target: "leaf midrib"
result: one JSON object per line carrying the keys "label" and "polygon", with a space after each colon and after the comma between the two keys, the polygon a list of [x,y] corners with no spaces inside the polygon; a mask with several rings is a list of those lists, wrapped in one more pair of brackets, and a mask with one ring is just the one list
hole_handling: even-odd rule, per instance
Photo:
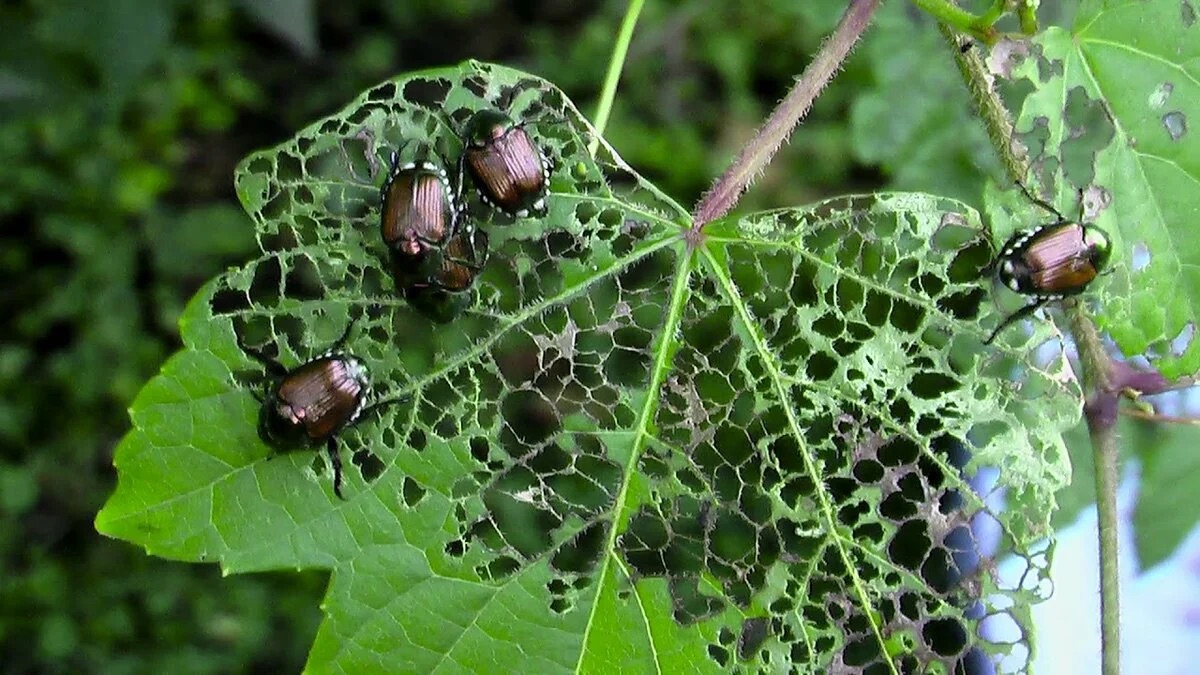
{"label": "leaf midrib", "polygon": [[[679,255],[670,302],[655,353],[655,360],[651,371],[644,404],[638,419],[635,437],[624,472],[620,489],[613,503],[613,518],[603,552],[604,560],[598,575],[595,594],[586,624],[575,673],[582,673],[585,656],[588,652],[587,645],[595,619],[604,580],[615,557],[615,549],[622,516],[627,506],[628,489],[639,459],[649,437],[649,424],[657,409],[658,394],[670,369],[670,356],[674,350],[674,336],[679,324],[684,304],[689,295],[687,283],[690,277],[692,262],[695,256],[693,249]],[[662,673],[649,620],[639,594],[638,606],[643,618],[656,672]],[[681,240],[676,239],[670,243],[677,245]]]}
{"label": "leaf midrib", "polygon": [[[793,409],[788,403],[787,386],[777,365],[777,357],[765,344],[734,283],[707,245],[702,252],[702,258],[729,302],[764,367],[780,406],[783,410],[807,472],[814,485],[819,505],[819,513],[827,536],[834,544],[851,580],[854,592],[875,637],[881,653],[887,655],[888,649],[873,611],[873,606],[862,580],[858,574],[837,526],[829,496],[824,487],[824,481],[817,469],[809,452],[799,422]],[[896,665],[889,657],[887,663],[893,675],[900,675]]]}

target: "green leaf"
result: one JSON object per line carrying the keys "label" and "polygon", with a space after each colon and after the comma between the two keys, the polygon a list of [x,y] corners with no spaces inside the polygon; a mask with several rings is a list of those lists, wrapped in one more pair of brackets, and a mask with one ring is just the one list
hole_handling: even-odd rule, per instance
{"label": "green leaf", "polygon": [[1200,505],[1195,497],[1195,487],[1200,479],[1200,431],[1192,426],[1164,424],[1151,429],[1143,428],[1135,446],[1142,461],[1141,486],[1134,516],[1134,531],[1141,569],[1148,569],[1170,556],[1200,519]]}
{"label": "green leaf", "polygon": [[[1052,28],[1037,38],[1013,76],[1034,84],[1016,124],[1038,178],[1029,182],[1070,219],[1081,215],[1101,227],[1114,238],[1113,273],[1096,282],[1093,297],[1101,299],[1100,326],[1111,334],[1125,354],[1147,354],[1168,378],[1200,370],[1200,345],[1193,337],[1200,313],[1200,276],[1195,261],[1200,258],[1200,239],[1193,236],[1200,204],[1200,137],[1195,130],[1200,103],[1200,32],[1191,3],[1129,1],[1087,2],[1077,15],[1073,32]],[[1083,190],[1083,205],[1076,197],[1077,190]]]}
{"label": "green leaf", "polygon": [[[968,527],[975,516],[991,515],[1018,545],[1046,535],[1053,494],[1068,478],[1061,429],[1079,419],[1078,395],[1062,357],[1039,369],[980,346],[986,331],[975,320],[992,306],[978,274],[991,257],[976,213],[959,202],[906,193],[865,196],[717,221],[693,233],[685,210],[635,174],[603,143],[596,159],[585,152],[594,131],[561,92],[542,80],[499,66],[471,62],[388,81],[276,148],[249,156],[237,170],[237,192],[255,224],[262,256],[206,284],[181,319],[184,345],[131,406],[134,428],[117,449],[118,489],[96,519],[98,530],[174,559],[218,562],[226,572],[322,567],[333,572],[309,666],[313,670],[584,672],[778,669],[789,663],[811,672],[879,665],[906,672],[918,663],[960,660],[975,629],[974,604],[1023,619],[1032,596],[1019,590],[996,608],[1000,590],[986,566],[970,571],[957,555],[976,550]],[[491,256],[477,283],[476,303],[450,324],[434,324],[400,299],[388,274],[377,206],[389,151],[422,142],[453,162],[461,150],[456,133],[470,112],[488,106],[506,109],[544,146],[554,165],[546,218],[514,220],[489,210],[468,188],[467,214],[491,235]],[[298,451],[275,457],[256,435],[255,385],[262,371],[234,339],[276,344],[283,363],[294,366],[320,353],[357,319],[346,348],[369,365],[378,398],[406,397],[342,433],[347,502],[333,497],[324,453]],[[1010,508],[992,515],[965,482],[981,466],[1002,467]]]}

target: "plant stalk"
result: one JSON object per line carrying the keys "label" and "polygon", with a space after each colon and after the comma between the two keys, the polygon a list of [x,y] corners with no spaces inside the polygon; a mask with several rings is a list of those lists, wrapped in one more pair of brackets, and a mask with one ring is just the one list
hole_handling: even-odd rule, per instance
{"label": "plant stalk", "polygon": [[1097,499],[1101,604],[1102,674],[1107,675],[1120,675],[1120,616],[1117,519],[1118,461],[1118,451],[1115,434],[1112,428],[1096,428],[1089,422],[1089,433],[1092,445]]}
{"label": "plant stalk", "polygon": [[1011,181],[1025,181],[1027,166],[1021,157],[1017,156],[1013,146],[1014,128],[1010,114],[994,88],[994,77],[988,70],[977,49],[963,50],[957,47],[959,39],[952,28],[940,23],[939,28],[948,43],[955,46],[955,61],[966,84],[970,96],[984,124],[986,133],[999,156]]}
{"label": "plant stalk", "polygon": [[799,80],[729,167],[704,196],[694,210],[694,230],[700,230],[705,224],[723,216],[731,210],[741,195],[765,168],[772,158],[810,109],[816,97],[833,77],[867,27],[881,0],[851,0],[836,29],[826,40]]}
{"label": "plant stalk", "polygon": [[594,157],[597,151],[610,115],[621,73],[628,54],[628,50],[637,21],[645,0],[630,0],[619,31],[602,88],[594,121],[595,133],[588,146],[589,154]]}
{"label": "plant stalk", "polygon": [[1101,608],[1102,675],[1120,675],[1120,631],[1117,491],[1119,485],[1118,464],[1119,452],[1116,441],[1115,424],[1116,415],[1105,415],[1101,410],[1101,398],[1115,398],[1117,393],[1112,381],[1111,364],[1098,331],[1081,302],[1073,302],[1066,310],[1079,356],[1081,375],[1085,392],[1089,392],[1085,412],[1092,447],[1097,504]]}

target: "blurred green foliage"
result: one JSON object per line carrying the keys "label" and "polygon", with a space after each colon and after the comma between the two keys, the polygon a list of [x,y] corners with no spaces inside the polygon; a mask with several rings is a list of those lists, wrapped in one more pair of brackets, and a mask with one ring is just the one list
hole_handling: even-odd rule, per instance
{"label": "blurred green foliage", "polygon": [[[0,529],[0,648],[7,672],[225,672],[255,669],[299,671],[318,624],[322,576],[290,574],[222,579],[214,566],[185,566],[147,558],[141,551],[96,535],[91,520],[112,486],[111,451],[129,424],[124,407],[179,343],[176,322],[184,303],[207,278],[256,254],[253,232],[232,191],[232,167],[249,151],[272,144],[392,74],[474,58],[507,63],[553,80],[588,112],[592,111],[624,2],[552,0],[494,3],[471,0],[382,3],[350,0],[318,6],[311,0],[216,0],[102,1],[22,0],[0,5],[0,266],[5,288],[0,301]],[[634,167],[685,204],[695,200],[780,99],[841,14],[842,0],[746,4],[688,1],[648,4],[638,27],[607,136]],[[904,3],[889,3],[874,30],[740,208],[747,209],[804,204],[822,196],[888,187],[929,190],[976,203],[992,161],[931,22]],[[920,86],[903,107],[890,104],[914,81]],[[871,42],[888,34],[917,36],[910,41]]]}

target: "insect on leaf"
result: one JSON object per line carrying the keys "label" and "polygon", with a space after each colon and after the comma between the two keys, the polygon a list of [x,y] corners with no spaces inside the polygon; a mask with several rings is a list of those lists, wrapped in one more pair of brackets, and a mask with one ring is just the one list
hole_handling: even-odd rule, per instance
{"label": "insect on leaf", "polygon": [[[969,527],[976,517],[991,517],[1017,546],[1046,534],[1053,493],[1068,476],[1059,430],[1078,417],[1077,394],[1061,357],[1038,369],[980,348],[990,299],[979,274],[991,258],[976,213],[960,203],[917,193],[863,196],[712,222],[700,237],[687,236],[688,213],[629,169],[605,143],[595,159],[585,151],[594,132],[560,91],[544,81],[500,66],[472,62],[388,81],[278,147],[249,156],[237,170],[237,191],[255,226],[262,255],[208,283],[190,304],[181,323],[184,345],[132,405],[133,429],[116,452],[119,487],[96,521],[99,530],[175,560],[216,561],[228,572],[316,567],[332,570],[323,622],[309,659],[313,670],[580,672],[724,672],[735,666],[845,673],[966,659],[981,607],[1020,617],[1031,596],[997,588]],[[424,143],[452,166],[461,152],[459,124],[489,105],[523,122],[553,163],[545,217],[519,219],[490,208],[466,188],[466,216],[489,234],[490,252],[464,312],[445,324],[433,322],[396,293],[379,228],[379,192],[391,153]],[[375,399],[402,398],[342,432],[346,502],[333,497],[323,452],[301,450],[274,457],[255,433],[262,369],[239,348],[235,335],[274,351],[289,368],[311,358],[337,338],[352,319],[356,323],[345,348],[369,367]],[[1008,510],[995,514],[966,482],[982,466],[1002,467]],[[1009,647],[981,645],[998,657]]]}

